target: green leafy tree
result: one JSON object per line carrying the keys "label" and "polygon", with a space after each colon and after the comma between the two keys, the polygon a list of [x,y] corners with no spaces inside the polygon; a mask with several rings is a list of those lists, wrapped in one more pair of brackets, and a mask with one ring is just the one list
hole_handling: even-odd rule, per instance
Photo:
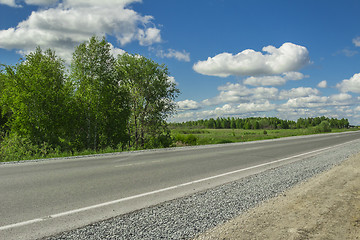
{"label": "green leafy tree", "polygon": [[43,52],[39,46],[35,51],[25,56],[25,59],[20,61],[16,66],[6,66],[2,75],[3,81],[1,101],[3,109],[3,113],[11,113],[10,123],[11,131],[29,139],[33,144],[38,145],[45,143],[55,146],[60,145],[64,136],[65,121],[64,116],[66,116],[66,102],[69,92],[66,86],[66,82],[64,62],[50,49]]}
{"label": "green leafy tree", "polygon": [[125,88],[120,84],[122,76],[119,76],[119,72],[115,68],[116,59],[111,53],[111,46],[104,38],[101,40],[94,36],[90,40],[79,45],[75,50],[71,66],[71,78],[75,87],[76,111],[78,115],[77,120],[76,129],[77,142],[84,145],[79,147],[96,150],[100,148],[111,147],[116,147],[120,144],[126,143],[127,138],[126,129],[126,125],[129,117],[128,94]]}
{"label": "green leafy tree", "polygon": [[10,116],[10,114],[9,112],[5,112],[5,109],[3,109],[2,104],[2,97],[5,87],[5,77],[6,77],[3,71],[5,66],[0,66],[1,67],[0,70],[0,142],[2,138],[8,130],[7,123]]}
{"label": "green leafy tree", "polygon": [[210,118],[207,122],[207,123],[206,127],[211,129],[215,129],[216,125],[216,123],[214,119],[212,118]]}
{"label": "green leafy tree", "polygon": [[[124,54],[118,56],[117,65],[118,75],[124,78],[122,84],[126,87],[130,94],[129,102],[131,110],[131,116],[128,125],[128,131],[130,138],[128,147],[139,148],[151,147],[149,142],[157,143],[155,147],[167,145],[153,139],[166,139],[170,137],[167,128],[166,119],[175,112],[176,106],[174,99],[178,96],[179,92],[174,82],[170,81],[168,69],[165,65],[160,65],[153,61],[142,56],[136,55]],[[162,141],[166,143],[169,141]]]}

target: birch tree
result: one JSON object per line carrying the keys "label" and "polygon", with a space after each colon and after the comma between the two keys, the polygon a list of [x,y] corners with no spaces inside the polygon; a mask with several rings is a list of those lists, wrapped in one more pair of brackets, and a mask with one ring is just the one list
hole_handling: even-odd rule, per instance
{"label": "birch tree", "polygon": [[35,51],[25,56],[25,59],[20,61],[16,66],[5,66],[2,76],[3,82],[1,97],[2,108],[3,114],[11,113],[10,126],[11,124],[11,131],[30,139],[32,143],[37,145],[45,143],[55,146],[61,145],[61,140],[64,136],[65,123],[64,119],[66,108],[66,98],[69,93],[66,87],[65,69],[63,60],[56,56],[55,52],[49,49],[43,52],[39,46]]}
{"label": "birch tree", "polygon": [[128,133],[130,137],[129,146],[134,148],[159,147],[169,145],[170,136],[167,128],[166,119],[175,112],[176,105],[173,100],[178,96],[179,92],[174,82],[170,81],[168,69],[165,65],[160,65],[153,61],[142,56],[136,55],[124,54],[118,56],[117,65],[117,70],[122,78],[122,82],[130,94],[129,102],[131,110],[131,115],[128,124]]}
{"label": "birch tree", "polygon": [[80,137],[78,141],[84,143],[84,148],[97,150],[99,148],[103,148],[107,146],[117,147],[121,142],[125,142],[127,138],[126,133],[126,124],[129,116],[128,103],[128,95],[123,86],[119,85],[118,79],[119,79],[118,73],[115,69],[115,59],[111,53],[111,49],[110,45],[104,38],[101,40],[94,36],[87,42],[81,44],[75,49],[71,66],[71,78],[75,87],[75,97],[78,104],[79,114],[77,123],[77,135]]}

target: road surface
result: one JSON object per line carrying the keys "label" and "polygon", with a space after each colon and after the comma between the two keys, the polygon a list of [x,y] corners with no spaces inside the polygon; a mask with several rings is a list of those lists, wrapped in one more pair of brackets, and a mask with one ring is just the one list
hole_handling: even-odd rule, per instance
{"label": "road surface", "polygon": [[308,156],[320,153],[336,145],[347,144],[353,140],[360,138],[360,132],[351,132],[347,133],[314,135],[253,142],[171,149],[152,151],[144,151],[103,156],[52,160],[14,164],[0,164],[0,239],[33,239],[77,227],[161,202],[179,197],[224,183],[277,166],[301,159]]}

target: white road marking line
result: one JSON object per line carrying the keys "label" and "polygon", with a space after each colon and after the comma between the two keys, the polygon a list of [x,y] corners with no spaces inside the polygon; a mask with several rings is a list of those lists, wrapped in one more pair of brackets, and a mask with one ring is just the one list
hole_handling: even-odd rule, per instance
{"label": "white road marking line", "polygon": [[0,231],[10,229],[27,225],[48,220],[50,219],[57,218],[70,215],[81,212],[98,208],[131,200],[147,196],[164,192],[178,188],[210,180],[249,170],[269,165],[308,155],[314,154],[318,154],[326,150],[348,144],[358,140],[354,140],[348,142],[329,147],[324,148],[304,153],[284,158],[270,162],[257,165],[221,174],[189,182],[169,187],[161,189],[140,194],[103,203],[90,206],[60,213],[51,215],[43,218],[38,218],[13,224],[2,226],[0,227]]}
{"label": "white road marking line", "polygon": [[140,165],[144,165],[149,164],[163,162],[167,160],[155,160],[153,161],[147,161],[136,163],[132,163],[119,165],[113,166],[116,167],[128,167]]}

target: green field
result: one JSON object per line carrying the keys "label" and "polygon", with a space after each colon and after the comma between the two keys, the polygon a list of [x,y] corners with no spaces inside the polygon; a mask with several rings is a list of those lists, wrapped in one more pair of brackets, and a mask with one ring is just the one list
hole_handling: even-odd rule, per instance
{"label": "green field", "polygon": [[[174,140],[175,146],[198,145],[213,144],[217,144],[239,142],[253,141],[260,140],[280,138],[284,137],[306,135],[319,133],[316,128],[296,129],[287,129],[265,130],[255,130],[233,129],[203,129],[178,128],[170,130]],[[358,128],[346,129],[337,129],[331,129],[331,132],[339,132],[359,130]]]}
{"label": "green field", "polygon": [[[213,144],[221,144],[239,142],[243,142],[260,140],[280,138],[284,137],[306,135],[320,133],[315,126],[313,127],[301,129],[285,129],[265,130],[261,129],[255,130],[233,129],[213,129],[195,128],[177,127],[171,129],[172,145],[169,147],[176,147],[200,145]],[[5,159],[0,161],[15,161],[48,158],[68,157],[82,155],[86,155],[110,153],[124,151],[120,148],[118,149],[108,148],[96,151],[94,150],[86,150],[78,152],[60,152],[53,149],[46,145],[41,145],[39,154],[32,154],[28,147],[33,145],[23,142],[20,138],[19,142],[22,144],[11,144],[11,148],[14,148],[14,154],[11,154],[12,158]],[[360,128],[341,129],[335,128],[330,130],[333,132],[355,131]],[[128,151],[136,150],[140,149],[128,149]]]}

